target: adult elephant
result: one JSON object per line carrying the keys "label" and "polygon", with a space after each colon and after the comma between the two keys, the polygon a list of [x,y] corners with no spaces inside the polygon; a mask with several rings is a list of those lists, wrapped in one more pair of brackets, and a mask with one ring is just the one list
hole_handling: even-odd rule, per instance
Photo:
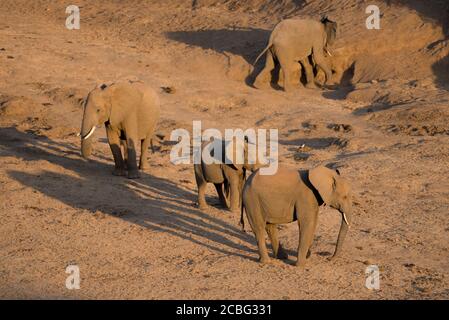
{"label": "adult elephant", "polygon": [[309,56],[312,55],[313,59],[317,66],[323,70],[326,76],[326,82],[329,82],[332,76],[332,72],[329,64],[324,55],[324,51],[329,53],[328,46],[332,44],[336,37],[337,27],[337,23],[330,20],[325,16],[321,21],[306,19],[286,19],[277,24],[271,33],[268,45],[255,60],[254,65],[266,51],[266,60],[264,69],[258,75],[254,83],[255,88],[261,88],[265,86],[269,83],[271,72],[275,66],[275,58],[279,63],[282,71],[283,85],[285,91],[291,90],[293,73],[296,71],[295,64],[300,62],[305,71],[307,83],[307,87],[314,87],[314,76],[313,69],[309,61]]}
{"label": "adult elephant", "polygon": [[352,208],[351,189],[348,181],[340,176],[339,172],[322,166],[313,169],[301,171],[280,167],[275,175],[262,175],[257,171],[250,176],[245,184],[243,192],[243,203],[241,221],[243,226],[243,206],[246,211],[247,217],[257,241],[261,263],[268,263],[270,259],[268,255],[265,240],[265,231],[269,234],[275,257],[280,258],[287,258],[286,254],[279,242],[277,232],[277,224],[289,223],[297,220],[299,227],[299,239],[297,265],[303,267],[310,252],[318,217],[319,207],[324,203],[338,210],[343,215],[336,247],[333,257],[337,256],[341,249],[352,217]]}
{"label": "adult elephant", "polygon": [[[83,157],[88,158],[92,151],[92,136],[97,126],[105,124],[108,140],[116,166],[112,174],[121,176],[127,174],[128,178],[140,178],[136,160],[136,151],[137,145],[141,145],[140,169],[145,170],[148,166],[147,158],[149,145],[160,114],[160,104],[158,96],[153,89],[140,82],[126,82],[109,85],[101,85],[90,92],[85,103],[81,132],[81,150]],[[121,149],[123,145],[123,155]]]}

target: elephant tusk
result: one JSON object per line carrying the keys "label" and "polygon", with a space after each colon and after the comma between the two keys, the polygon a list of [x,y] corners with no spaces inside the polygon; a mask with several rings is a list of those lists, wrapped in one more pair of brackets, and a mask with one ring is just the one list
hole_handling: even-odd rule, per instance
{"label": "elephant tusk", "polygon": [[82,137],[82,140],[88,139],[94,132],[96,128],[96,126],[93,126],[86,136]]}
{"label": "elephant tusk", "polygon": [[343,214],[343,218],[345,222],[348,226],[349,228],[350,225],[345,214],[346,213],[341,213]]}
{"label": "elephant tusk", "polygon": [[332,57],[332,55],[328,49],[326,48],[324,48],[325,52],[331,57]]}

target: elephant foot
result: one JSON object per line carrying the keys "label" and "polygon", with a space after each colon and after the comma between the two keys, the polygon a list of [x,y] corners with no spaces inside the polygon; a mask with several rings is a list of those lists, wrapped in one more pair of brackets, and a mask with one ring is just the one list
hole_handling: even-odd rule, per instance
{"label": "elephant foot", "polygon": [[199,202],[197,205],[197,206],[200,210],[204,210],[208,208],[207,204],[202,202]]}
{"label": "elephant foot", "polygon": [[257,89],[262,89],[260,90],[267,89],[268,89],[270,85],[268,79],[266,80],[256,80],[253,84],[253,86]]}
{"label": "elephant foot", "polygon": [[305,86],[306,88],[311,89],[317,89],[317,87],[315,83],[307,83]]}
{"label": "elephant foot", "polygon": [[233,213],[240,213],[240,211],[241,211],[239,207],[232,207],[228,209],[230,210],[228,211],[231,211]]}
{"label": "elephant foot", "polygon": [[126,171],[124,169],[120,168],[115,168],[112,172],[113,175],[116,176],[124,176],[126,175]]}
{"label": "elephant foot", "polygon": [[296,266],[301,269],[305,269],[305,260],[301,260],[296,262]]}
{"label": "elephant foot", "polygon": [[284,87],[284,92],[289,93],[291,93],[295,91],[295,87],[291,86],[287,86],[289,87]]}
{"label": "elephant foot", "polygon": [[288,259],[288,255],[280,245],[279,244],[279,248],[276,256],[277,259],[284,260]]}
{"label": "elephant foot", "polygon": [[140,178],[140,175],[138,171],[136,170],[131,170],[133,171],[128,171],[128,176],[126,176],[130,179],[136,179]]}
{"label": "elephant foot", "polygon": [[268,256],[264,257],[260,257],[259,259],[259,263],[263,264],[261,265],[270,264],[271,260]]}

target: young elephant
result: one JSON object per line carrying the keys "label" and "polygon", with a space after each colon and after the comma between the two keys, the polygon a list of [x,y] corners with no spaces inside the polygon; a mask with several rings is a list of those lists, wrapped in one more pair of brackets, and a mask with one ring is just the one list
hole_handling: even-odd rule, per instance
{"label": "young elephant", "polygon": [[[140,82],[115,83],[109,86],[103,85],[96,88],[89,93],[85,103],[81,132],[81,150],[83,157],[87,158],[91,155],[92,147],[92,135],[98,125],[105,124],[108,140],[113,156],[115,164],[114,175],[123,176],[128,169],[127,177],[132,179],[140,177],[136,161],[136,148],[139,143],[141,146],[140,169],[145,170],[148,166],[147,158],[149,145],[160,114],[160,105],[158,96],[151,88]],[[124,148],[122,157],[121,144]]]}
{"label": "young elephant", "polygon": [[271,72],[275,66],[275,59],[279,62],[282,71],[283,85],[285,91],[291,90],[292,77],[295,71],[295,64],[300,62],[305,71],[307,83],[306,87],[315,87],[313,69],[308,58],[311,54],[315,62],[322,69],[326,75],[326,81],[330,81],[332,76],[332,72],[329,64],[324,56],[325,51],[329,53],[328,46],[332,44],[336,36],[337,24],[325,17],[321,21],[317,21],[309,19],[286,19],[277,24],[271,33],[268,45],[255,60],[254,66],[261,56],[266,52],[266,60],[264,68],[257,77],[254,83],[255,88],[261,88],[267,85]]}
{"label": "young elephant", "polygon": [[[213,183],[217,191],[221,203],[224,207],[228,208],[233,212],[238,212],[241,205],[241,196],[246,176],[246,170],[254,170],[258,168],[259,164],[250,164],[248,160],[247,151],[248,153],[247,142],[245,142],[244,147],[243,164],[239,164],[233,159],[230,161],[224,161],[228,159],[229,149],[224,141],[217,141],[217,146],[221,144],[223,150],[221,159],[218,159],[220,163],[205,163],[203,155],[201,158],[201,164],[194,164],[194,171],[198,189],[198,206],[202,209],[206,208],[207,204],[205,198],[205,194],[207,183]],[[202,153],[204,153],[205,147],[210,143],[205,141],[202,145]],[[215,158],[214,150],[211,150],[210,157]]]}
{"label": "young elephant", "polygon": [[[348,182],[337,172],[322,166],[306,171],[300,171],[283,168],[279,168],[275,175],[261,175],[256,171],[248,178],[243,191],[243,205],[246,210],[248,220],[255,235],[259,250],[261,263],[268,263],[270,259],[268,255],[265,240],[265,229],[271,241],[275,257],[282,258],[287,256],[279,243],[276,224],[290,223],[297,220],[299,227],[299,242],[297,258],[297,265],[303,267],[310,252],[318,217],[319,206],[324,203],[338,210],[342,215],[342,220],[336,247],[333,258],[337,256],[342,246],[351,218],[352,209],[351,190]],[[243,207],[242,209],[241,223],[243,224]]]}

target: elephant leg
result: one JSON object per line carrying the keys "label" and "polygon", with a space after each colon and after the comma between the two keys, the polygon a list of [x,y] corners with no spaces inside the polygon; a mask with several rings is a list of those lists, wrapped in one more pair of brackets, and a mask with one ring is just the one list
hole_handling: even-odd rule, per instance
{"label": "elephant leg", "polygon": [[148,157],[148,150],[151,139],[149,136],[141,141],[141,149],[140,166],[139,164],[140,170],[146,170],[149,168],[149,164],[147,159]]}
{"label": "elephant leg", "polygon": [[327,83],[331,81],[332,75],[331,67],[326,59],[323,54],[323,49],[319,50],[320,49],[315,50],[315,47],[313,51],[314,55],[314,59],[317,65],[318,66],[323,70],[326,76],[326,80],[325,83]]}
{"label": "elephant leg", "polygon": [[230,206],[230,186],[229,182],[225,179],[223,184],[223,188],[224,194],[226,201],[228,209]]}
{"label": "elephant leg", "polygon": [[139,170],[138,172],[137,162],[136,141],[138,141],[138,139],[132,137],[128,137],[130,138],[127,138],[127,142],[128,148],[127,147],[128,153],[127,165],[128,173],[128,178],[131,179],[135,179],[140,177]]}
{"label": "elephant leg", "polygon": [[[310,247],[307,253],[306,258],[307,259],[310,257],[311,253]],[[300,226],[299,221],[298,222],[298,226]]]}
{"label": "elephant leg", "polygon": [[230,186],[230,210],[233,212],[240,212],[240,193],[239,182],[236,176],[235,178],[231,178],[229,182]]}
{"label": "elephant leg", "polygon": [[271,72],[275,67],[274,58],[272,53],[269,49],[266,54],[266,60],[264,68],[259,74],[256,78],[253,85],[257,88],[259,89],[266,88],[268,87],[271,81]]}
{"label": "elephant leg", "polygon": [[[290,82],[292,85],[292,87],[299,86],[303,85],[302,84],[300,80],[301,80],[301,68],[300,64],[293,63],[292,66],[292,68],[290,72]],[[281,69],[279,76],[278,83],[284,83],[284,71],[283,73]]]}
{"label": "elephant leg", "polygon": [[299,241],[298,250],[297,261],[296,265],[300,267],[304,267],[306,262],[307,257],[310,255],[310,249],[313,239],[317,223],[318,215],[318,208],[311,208],[302,211],[298,220],[299,228]]}
{"label": "elephant leg", "polygon": [[150,144],[151,150],[153,154],[156,152],[153,142],[153,141],[152,137],[150,140]]}
{"label": "elephant leg", "polygon": [[264,264],[270,262],[270,258],[266,247],[265,238],[265,229],[266,223],[262,215],[259,200],[255,195],[249,195],[247,194],[244,199],[246,214],[248,221],[255,236],[257,243],[259,251],[259,261]]}
{"label": "elephant leg", "polygon": [[287,60],[286,62],[285,58],[282,62],[280,59],[280,63],[283,76],[283,85],[284,91],[289,92],[291,92],[293,88],[292,79],[292,74],[294,67],[294,61],[291,61]]}
{"label": "elephant leg", "polygon": [[207,208],[207,204],[205,199],[205,195],[207,184],[208,183],[204,182],[199,184],[198,185],[198,206],[200,209],[204,209]]}
{"label": "elephant leg", "polygon": [[223,188],[224,186],[224,184],[216,183],[214,185],[217,191],[217,193],[219,197],[220,201],[223,206],[223,207],[228,208],[228,203],[224,194]]}
{"label": "elephant leg", "polygon": [[205,199],[205,195],[207,184],[207,183],[202,174],[201,167],[201,165],[196,164],[194,165],[195,169],[195,177],[197,185],[198,191],[198,208],[203,209],[207,208],[207,204]]}
{"label": "elephant leg", "polygon": [[125,164],[123,160],[120,145],[120,134],[117,132],[113,130],[108,126],[107,125],[106,129],[108,141],[109,144],[112,152],[115,164],[115,168],[114,169],[113,174],[119,176],[124,176],[125,174]]}
{"label": "elephant leg", "polygon": [[309,88],[316,88],[314,77],[313,68],[308,59],[308,57],[305,58],[301,60],[300,61],[300,62],[305,72],[306,80],[306,87]]}
{"label": "elephant leg", "polygon": [[253,232],[254,232],[258,247],[259,251],[259,256],[260,254],[259,260],[262,264],[266,264],[270,262],[270,259],[266,245],[265,236],[265,231],[263,227],[257,228],[253,228]]}
{"label": "elephant leg", "polygon": [[272,245],[274,256],[275,258],[282,259],[287,259],[288,257],[287,253],[285,252],[280,243],[278,237],[278,233],[277,226],[274,224],[267,223],[266,228],[267,233],[270,239]]}
{"label": "elephant leg", "polygon": [[240,178],[239,187],[239,208],[241,208],[243,204],[243,199],[242,194],[243,196],[243,190],[246,179],[246,170],[244,169],[242,177]]}
{"label": "elephant leg", "polygon": [[128,155],[128,150],[127,141],[125,140],[120,140],[121,145],[122,149],[122,153],[124,162],[124,166],[125,170],[127,169]]}

